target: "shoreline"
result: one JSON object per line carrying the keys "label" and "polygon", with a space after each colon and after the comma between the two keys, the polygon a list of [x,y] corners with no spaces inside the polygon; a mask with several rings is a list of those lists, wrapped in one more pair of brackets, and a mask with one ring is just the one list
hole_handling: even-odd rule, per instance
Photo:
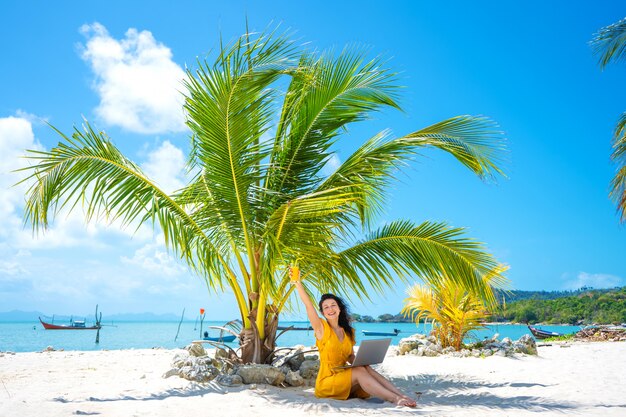
{"label": "shoreline", "polygon": [[[50,346],[56,349],[75,350],[104,350],[132,348],[147,348],[160,347],[172,349],[183,347],[201,337],[198,330],[192,325],[183,325],[176,341],[177,324],[147,323],[131,323],[113,327],[107,327],[100,331],[100,344],[94,344],[96,331],[64,331],[46,330],[23,324],[0,325],[0,351],[26,352],[43,350]],[[431,328],[417,327],[413,324],[367,324],[355,323],[357,342],[370,338],[361,331],[391,331],[395,328],[402,330],[396,336],[392,336],[392,344],[397,345],[402,339],[415,334],[428,334]],[[491,326],[486,329],[473,332],[467,338],[468,343],[491,337],[497,333],[503,338],[508,337],[513,340],[519,339],[523,334],[530,334],[527,326]],[[281,346],[314,345],[314,335],[309,331],[288,331],[280,336],[276,342]],[[577,327],[550,328],[562,333],[578,331]]]}
{"label": "shoreline", "polygon": [[622,391],[626,383],[626,342],[553,342],[545,346],[539,345],[539,356],[516,355],[512,358],[499,357],[473,358],[397,356],[391,352],[377,369],[408,393],[421,392],[417,409],[400,408],[373,399],[340,401],[315,398],[312,387],[284,388],[262,385],[227,388],[216,383],[198,384],[177,377],[163,378],[163,374],[171,368],[171,361],[178,349],[133,349],[102,351],[67,351],[7,353],[0,354],[0,416],[55,417],[79,415],[129,416],[176,416],[201,415],[294,417],[315,414],[346,415],[388,415],[469,416],[493,417],[505,415],[524,416],[561,416],[573,413],[593,416],[614,417],[625,415],[626,405]]}
{"label": "shoreline", "polygon": [[[177,324],[181,320],[163,319],[109,319],[103,320],[103,324],[108,325],[112,323],[164,323]],[[602,324],[603,323],[585,324],[551,323],[542,323],[536,323],[530,325],[543,326],[610,326],[615,324],[610,323]],[[33,324],[39,326],[40,322],[36,319],[0,319],[0,324],[20,323],[25,324]],[[412,321],[359,321],[355,320],[354,323],[367,324],[416,324]],[[527,325],[527,323],[523,323],[507,321],[508,322],[485,322],[484,325]],[[279,323],[308,323],[308,320],[304,319],[302,320],[285,320]],[[225,323],[230,320],[211,319],[206,321],[206,323]],[[195,323],[194,319],[185,319],[181,323],[190,324]],[[87,324],[94,321],[87,319]],[[418,324],[424,324],[424,321]]]}

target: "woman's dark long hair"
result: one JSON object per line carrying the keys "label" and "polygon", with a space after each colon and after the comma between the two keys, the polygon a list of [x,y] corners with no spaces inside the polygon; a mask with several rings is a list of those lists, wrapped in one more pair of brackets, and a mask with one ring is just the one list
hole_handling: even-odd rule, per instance
{"label": "woman's dark long hair", "polygon": [[346,335],[354,342],[354,330],[350,323],[350,317],[347,305],[345,303],[341,298],[333,294],[327,293],[321,296],[319,303],[319,308],[323,315],[322,303],[326,300],[331,299],[335,301],[340,310],[338,321],[339,326],[343,328]]}

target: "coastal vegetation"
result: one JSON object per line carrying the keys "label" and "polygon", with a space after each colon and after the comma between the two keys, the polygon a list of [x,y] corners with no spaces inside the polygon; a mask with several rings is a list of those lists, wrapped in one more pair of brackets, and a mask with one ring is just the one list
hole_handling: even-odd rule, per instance
{"label": "coastal vegetation", "polygon": [[[299,264],[307,291],[331,292],[367,300],[369,291],[380,292],[397,280],[420,279],[434,284],[445,274],[459,287],[493,304],[497,301],[483,278],[499,264],[480,242],[465,236],[465,231],[442,222],[388,221],[377,229],[377,218],[384,210],[386,193],[399,168],[407,165],[422,148],[434,148],[447,152],[480,178],[493,178],[501,174],[500,162],[505,150],[503,138],[495,123],[485,117],[457,116],[393,139],[385,130],[356,145],[356,151],[339,161],[334,146],[350,125],[365,120],[384,108],[399,109],[397,78],[379,59],[367,59],[363,51],[349,48],[337,54],[306,51],[284,36],[274,34],[246,34],[230,45],[221,46],[213,63],[203,60],[187,72],[184,107],[190,132],[189,184],[171,195],[162,190],[116,147],[109,137],[86,122],[69,137],[55,128],[62,141],[49,151],[29,151],[30,171],[25,217],[35,231],[45,230],[61,210],[70,211],[82,205],[87,221],[102,219],[134,227],[146,224],[160,228],[169,250],[205,281],[210,292],[217,293],[230,288],[241,314],[241,361],[259,363],[271,361],[280,313],[290,305],[289,265]],[[501,284],[505,279],[498,274],[491,284]]]}
{"label": "coastal vegetation", "polygon": [[401,313],[395,314],[395,315],[387,313],[380,315],[376,318],[368,315],[363,315],[356,313],[352,313],[351,316],[352,321],[358,322],[369,323],[379,322],[384,323],[392,323],[409,322],[413,322],[413,320]]}
{"label": "coastal vegetation", "polygon": [[[611,182],[609,196],[616,204],[621,223],[626,222],[626,111],[619,118],[614,130],[611,159],[616,165],[616,173]],[[595,35],[591,42],[594,53],[599,56],[599,65],[602,70],[610,63],[616,61],[623,61],[626,56],[626,18],[601,29]]]}
{"label": "coastal vegetation", "polygon": [[494,290],[497,300],[501,303],[508,303],[516,301],[530,299],[545,300],[549,300],[566,297],[579,295],[591,291],[601,292],[612,291],[609,289],[594,289],[591,287],[582,287],[575,290],[554,290],[550,291],[542,290],[533,291],[523,290],[509,290],[505,291],[499,290]]}
{"label": "coastal vegetation", "polygon": [[[564,324],[576,325],[587,324],[613,324],[626,323],[626,287],[607,289],[593,289],[587,288],[571,291],[508,291],[503,303],[501,302],[491,313],[489,320],[497,322]],[[412,321],[407,315],[400,313],[395,315],[389,314],[384,314],[375,319],[369,316],[351,315],[355,321],[368,322],[408,322]],[[503,300],[501,292],[497,292],[500,301]],[[517,300],[510,303],[510,299]]]}
{"label": "coastal vegetation", "polygon": [[491,319],[499,321],[508,321],[520,323],[531,323],[570,324],[574,325],[585,324],[601,324],[626,323],[626,287],[610,291],[589,291],[573,296],[564,297],[551,300],[528,299],[506,304],[499,313],[495,314]]}

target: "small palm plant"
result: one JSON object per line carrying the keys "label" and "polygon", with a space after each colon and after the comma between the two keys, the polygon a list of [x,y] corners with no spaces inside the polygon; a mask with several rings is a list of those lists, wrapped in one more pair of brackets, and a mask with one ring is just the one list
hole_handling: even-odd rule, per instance
{"label": "small palm plant", "polygon": [[[410,317],[418,323],[421,319],[430,320],[433,326],[433,334],[443,347],[452,347],[457,351],[461,349],[464,339],[469,332],[483,328],[485,319],[490,316],[489,307],[495,305],[473,292],[468,291],[443,274],[437,279],[431,279],[424,285],[417,284],[407,290],[408,295],[402,313]],[[490,274],[485,275],[485,280],[488,284],[496,277],[501,277],[508,267],[504,266],[499,266]],[[500,287],[506,283],[500,278],[497,283]]]}

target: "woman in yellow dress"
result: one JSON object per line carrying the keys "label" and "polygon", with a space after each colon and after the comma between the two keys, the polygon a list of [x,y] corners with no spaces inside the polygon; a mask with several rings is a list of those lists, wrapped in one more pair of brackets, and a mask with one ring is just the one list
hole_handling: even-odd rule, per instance
{"label": "woman in yellow dress", "polygon": [[371,395],[388,401],[401,406],[416,407],[416,402],[402,392],[389,381],[369,366],[362,366],[344,369],[335,369],[336,367],[351,363],[354,359],[355,334],[348,318],[348,312],[345,303],[338,297],[332,294],[324,294],[319,303],[319,308],[325,319],[320,318],[310,298],[300,280],[299,268],[295,267],[290,272],[291,278],[306,309],[308,318],[313,328],[320,357],[320,367],[316,381],[315,390],[315,395],[320,398],[331,398],[343,400],[353,397],[367,398]]}

